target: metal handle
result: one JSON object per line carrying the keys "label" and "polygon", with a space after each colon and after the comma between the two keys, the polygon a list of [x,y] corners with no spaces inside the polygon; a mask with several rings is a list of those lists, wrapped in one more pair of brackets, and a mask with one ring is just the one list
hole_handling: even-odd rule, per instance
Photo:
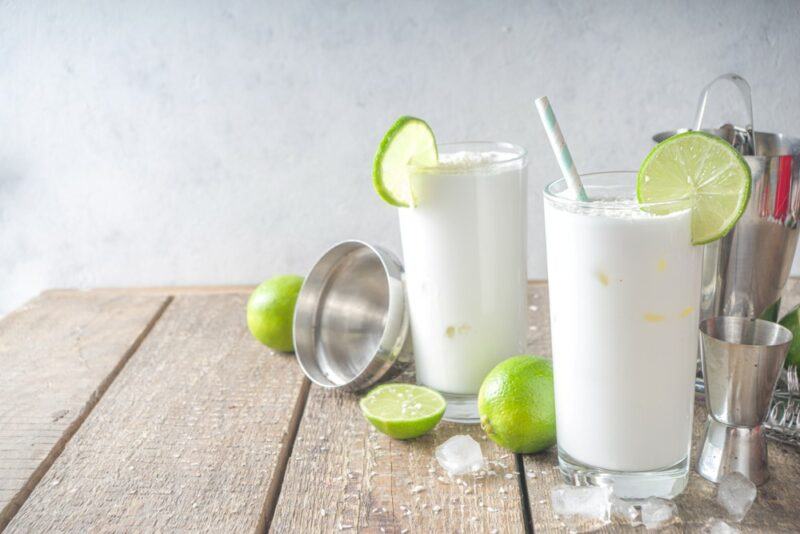
{"label": "metal handle", "polygon": [[750,155],[755,153],[754,149],[755,141],[753,130],[753,117],[751,93],[751,89],[749,83],[742,77],[734,73],[729,73],[719,76],[713,80],[702,90],[695,118],[694,129],[699,130],[701,129],[710,90],[718,82],[722,80],[727,80],[733,83],[738,89],[741,96],[747,112],[748,122],[745,127],[749,138],[742,151],[744,155]]}

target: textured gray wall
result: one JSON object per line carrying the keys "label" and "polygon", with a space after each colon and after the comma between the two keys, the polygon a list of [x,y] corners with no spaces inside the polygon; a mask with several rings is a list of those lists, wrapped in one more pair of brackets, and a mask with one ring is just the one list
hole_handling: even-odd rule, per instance
{"label": "textured gray wall", "polygon": [[[545,276],[540,189],[559,174],[531,102],[536,95],[549,94],[581,171],[636,167],[648,150],[651,132],[689,125],[701,86],[727,70],[741,73],[753,83],[757,128],[800,134],[800,2],[547,2],[385,1],[173,2],[135,0],[116,2],[0,2],[0,311],[7,310],[46,287],[257,282],[275,272],[303,272],[330,243],[355,236],[400,250],[395,212],[374,195],[370,180],[371,159],[381,135],[398,115],[409,113],[428,119],[440,140],[492,139],[514,141],[531,149],[529,271],[532,278]],[[720,105],[713,123],[725,118]]]}

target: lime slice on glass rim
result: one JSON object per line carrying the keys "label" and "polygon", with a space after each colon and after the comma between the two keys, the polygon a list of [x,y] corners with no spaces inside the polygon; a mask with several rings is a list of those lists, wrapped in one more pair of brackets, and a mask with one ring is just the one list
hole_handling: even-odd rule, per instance
{"label": "lime slice on glass rim", "polygon": [[726,235],[744,213],[750,195],[751,175],[749,166],[738,152],[725,140],[700,131],[690,131],[666,139],[653,148],[644,161],[638,173],[637,182],[637,199],[641,204],[671,202],[676,204],[661,206],[644,206],[643,209],[651,213],[664,214],[690,207],[692,211],[692,242],[696,245],[712,242]]}
{"label": "lime slice on glass rim", "polygon": [[417,204],[410,183],[411,165],[432,166],[438,164],[438,154],[435,140],[432,130],[423,120],[409,116],[402,116],[386,133],[375,156],[373,168],[373,185],[380,196],[391,205],[399,207],[410,207]]}
{"label": "lime slice on glass rim", "polygon": [[439,393],[425,387],[400,383],[381,385],[371,390],[366,396],[361,399],[359,404],[365,418],[379,430],[395,439],[409,439],[418,437],[426,433],[438,424],[444,413],[446,406],[446,401]]}

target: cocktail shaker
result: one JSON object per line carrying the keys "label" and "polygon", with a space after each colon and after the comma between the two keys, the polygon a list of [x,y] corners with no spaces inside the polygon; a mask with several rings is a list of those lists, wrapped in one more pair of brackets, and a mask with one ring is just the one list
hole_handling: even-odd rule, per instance
{"label": "cocktail shaker", "polygon": [[[742,77],[735,74],[726,74],[712,81],[702,91],[693,129],[701,130],[710,89],[723,79],[732,82],[739,89],[749,120],[744,127],[725,125],[718,129],[703,130],[728,140],[743,156],[751,170],[752,179],[750,200],[743,215],[731,231],[723,238],[704,247],[701,319],[722,315],[731,316],[756,317],[776,321],[781,295],[788,278],[798,239],[798,219],[800,215],[800,139],[780,134],[754,131],[750,86]],[[652,139],[659,142],[684,130],[657,133]]]}

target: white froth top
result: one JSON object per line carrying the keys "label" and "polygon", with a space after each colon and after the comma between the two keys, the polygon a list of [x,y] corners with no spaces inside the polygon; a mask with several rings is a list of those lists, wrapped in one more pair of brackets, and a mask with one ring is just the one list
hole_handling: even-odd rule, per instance
{"label": "white froth top", "polygon": [[513,159],[518,156],[512,153],[493,151],[480,152],[470,151],[459,151],[459,152],[440,154],[438,165],[452,169],[467,168],[488,164],[506,161]]}
{"label": "white froth top", "polygon": [[633,198],[606,198],[591,201],[590,205],[584,204],[562,204],[558,206],[565,211],[581,215],[597,216],[621,219],[647,219],[660,218],[679,217],[685,214],[686,210],[678,211],[667,214],[656,214],[645,211],[641,209],[637,200]]}

